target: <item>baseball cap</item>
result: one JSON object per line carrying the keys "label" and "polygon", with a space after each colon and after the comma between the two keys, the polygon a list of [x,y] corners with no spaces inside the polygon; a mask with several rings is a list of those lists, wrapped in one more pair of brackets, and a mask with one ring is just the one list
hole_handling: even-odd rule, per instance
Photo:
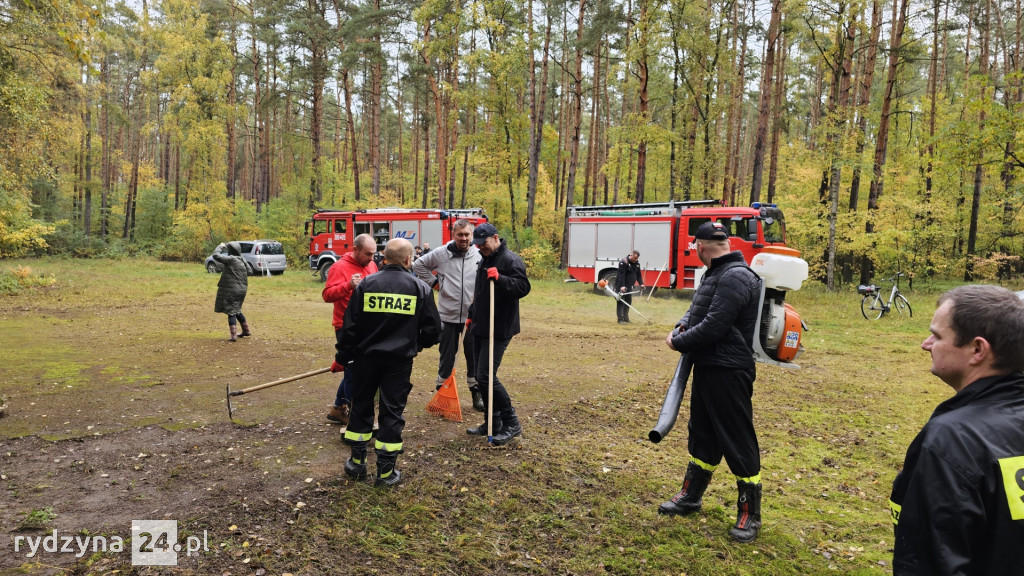
{"label": "baseball cap", "polygon": [[710,221],[702,224],[698,227],[695,233],[695,238],[702,240],[727,240],[729,236],[727,229],[722,223],[714,221]]}
{"label": "baseball cap", "polygon": [[475,227],[473,234],[473,244],[478,246],[484,243],[486,239],[494,236],[498,234],[498,230],[490,223],[484,222]]}

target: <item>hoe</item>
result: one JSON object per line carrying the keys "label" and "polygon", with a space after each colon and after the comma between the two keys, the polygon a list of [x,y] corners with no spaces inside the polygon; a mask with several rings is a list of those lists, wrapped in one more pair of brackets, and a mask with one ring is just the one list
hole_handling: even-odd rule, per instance
{"label": "hoe", "polygon": [[330,371],[330,367],[319,369],[298,375],[280,379],[275,381],[235,391],[231,391],[229,383],[226,387],[226,393],[227,405],[229,412],[229,417],[233,422],[233,411],[231,398],[237,396],[263,389],[325,373]]}

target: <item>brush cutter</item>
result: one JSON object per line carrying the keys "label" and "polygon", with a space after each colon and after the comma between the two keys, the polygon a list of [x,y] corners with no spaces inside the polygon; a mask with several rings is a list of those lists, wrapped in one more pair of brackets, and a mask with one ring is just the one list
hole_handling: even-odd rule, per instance
{"label": "brush cutter", "polygon": [[271,382],[235,391],[231,391],[229,383],[226,387],[227,406],[229,411],[229,417],[233,422],[233,410],[231,400],[232,397],[237,396],[271,387],[325,373],[330,371],[330,367],[319,369],[298,375],[281,379]]}
{"label": "brush cutter", "polygon": [[638,292],[633,292],[621,294],[616,292],[608,286],[608,282],[605,280],[598,281],[598,287],[603,289],[607,294],[611,296],[617,301],[622,303],[642,317],[650,323],[652,321],[633,307],[633,306],[626,302],[621,300],[621,296],[634,294]]}

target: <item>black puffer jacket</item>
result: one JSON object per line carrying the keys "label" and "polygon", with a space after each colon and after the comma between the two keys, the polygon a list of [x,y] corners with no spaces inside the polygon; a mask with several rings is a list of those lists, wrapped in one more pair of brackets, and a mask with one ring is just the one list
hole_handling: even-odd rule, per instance
{"label": "black puffer jacket", "polygon": [[893,572],[895,576],[928,575],[1003,576],[1024,574],[1019,554],[1024,538],[1024,375],[1015,373],[978,379],[939,405],[908,449],[903,469],[895,479],[890,501],[895,529]]}
{"label": "black puffer jacket", "polygon": [[676,350],[690,353],[695,365],[729,368],[754,368],[752,337],[757,317],[760,288],[760,278],[746,266],[741,253],[735,251],[713,259],[695,294],[690,308],[679,323],[683,327],[671,339]]}
{"label": "black puffer jacket", "polygon": [[488,338],[489,332],[489,321],[490,291],[487,269],[493,267],[498,269],[499,277],[495,282],[495,321],[494,334],[495,338],[501,340],[510,338],[520,332],[519,300],[530,292],[531,287],[523,261],[507,247],[505,240],[501,240],[500,247],[489,256],[484,257],[480,262],[475,281],[475,295],[470,308],[471,332],[475,337]]}

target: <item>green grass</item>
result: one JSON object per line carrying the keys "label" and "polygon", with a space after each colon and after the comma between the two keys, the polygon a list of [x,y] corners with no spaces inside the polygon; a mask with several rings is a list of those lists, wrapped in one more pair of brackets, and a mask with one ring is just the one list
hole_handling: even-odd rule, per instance
{"label": "green grass", "polygon": [[[759,365],[753,403],[763,462],[764,530],[754,545],[734,545],[726,535],[735,511],[736,486],[725,463],[716,471],[700,514],[684,518],[659,517],[656,506],[677,491],[687,461],[685,404],[674,430],[657,446],[645,439],[657,417],[677,355],[665,347],[664,336],[690,305],[688,294],[663,292],[634,300],[651,324],[633,313],[633,325],[617,325],[612,299],[593,294],[590,285],[538,280],[522,305],[523,331],[509,346],[500,374],[515,400],[526,433],[518,449],[490,450],[460,430],[478,423],[477,413],[468,412],[463,426],[428,417],[421,408],[432,391],[437,349],[426,350],[416,361],[405,454],[399,462],[408,479],[398,490],[387,492],[345,479],[339,469],[347,453],[331,427],[323,439],[277,437],[277,457],[249,463],[271,474],[306,477],[310,460],[327,450],[335,464],[315,488],[279,501],[247,502],[244,531],[264,530],[269,543],[245,548],[246,572],[261,566],[269,573],[802,575],[828,573],[889,574],[892,536],[886,500],[907,446],[934,408],[952,392],[929,373],[929,357],[921,348],[938,293],[953,283],[936,283],[905,292],[914,307],[914,318],[862,319],[854,288],[831,294],[813,283],[787,297],[810,327],[798,370]],[[15,335],[15,345],[0,347],[0,373],[10,413],[0,420],[0,437],[83,438],[159,425],[171,431],[226,422],[225,385],[238,389],[317,368],[330,361],[334,344],[330,307],[319,298],[322,286],[302,270],[271,278],[251,278],[245,309],[256,334],[250,341],[229,345],[224,317],[212,312],[217,276],[206,274],[201,265],[151,261],[37,260],[10,263],[56,278],[54,285],[24,289],[0,301],[0,332]],[[319,417],[338,380],[324,377],[233,399],[240,434],[275,420],[278,426]],[[224,553],[196,572],[244,570],[234,557]],[[189,519],[187,528],[219,527],[231,509]],[[248,536],[227,534],[212,544],[239,551]],[[190,471],[184,466],[174,469],[175,478]]]}

